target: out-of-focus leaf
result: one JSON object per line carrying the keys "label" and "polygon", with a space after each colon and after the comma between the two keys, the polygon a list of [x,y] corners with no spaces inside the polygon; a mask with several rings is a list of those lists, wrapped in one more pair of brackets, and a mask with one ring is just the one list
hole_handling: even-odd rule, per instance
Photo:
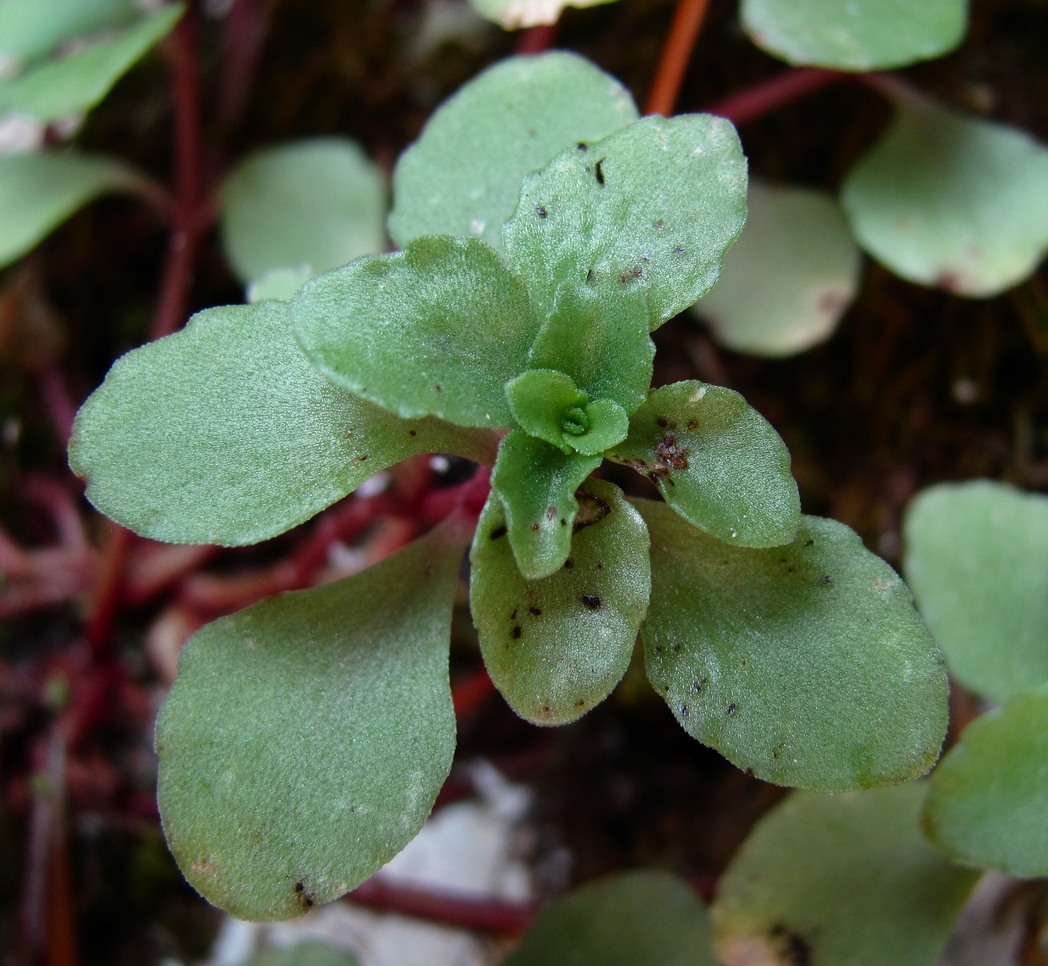
{"label": "out-of-focus leaf", "polygon": [[66,41],[107,28],[120,27],[135,19],[141,9],[135,0],[64,0],[45,4],[38,0],[0,0],[0,56],[24,61],[28,61],[47,54]]}
{"label": "out-of-focus leaf", "polygon": [[542,25],[555,24],[566,7],[583,8],[614,2],[614,0],[470,0],[471,4],[480,15],[498,24],[506,29],[519,29]]}

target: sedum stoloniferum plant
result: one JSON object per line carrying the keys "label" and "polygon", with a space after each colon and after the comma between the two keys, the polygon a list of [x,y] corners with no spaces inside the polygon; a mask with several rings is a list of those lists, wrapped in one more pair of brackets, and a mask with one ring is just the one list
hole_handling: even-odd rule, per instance
{"label": "sedum stoloniferum plant", "polygon": [[[418,831],[451,767],[455,736],[447,661],[453,596],[462,556],[471,541],[470,605],[484,661],[497,687],[518,715],[543,726],[571,722],[605,698],[624,675],[639,636],[649,679],[686,731],[763,780],[833,791],[903,781],[927,771],[938,755],[946,720],[946,680],[940,656],[898,576],[841,523],[801,515],[786,447],[770,425],[734,391],[693,381],[652,388],[653,331],[709,291],[745,217],[746,163],[732,125],[711,115],[642,118],[619,84],[576,56],[554,53],[497,64],[448,101],[397,165],[391,231],[401,250],[362,258],[312,279],[292,299],[203,310],[182,331],[123,356],[78,415],[69,456],[96,507],[153,539],[238,545],[264,540],[303,522],[384,468],[414,454],[444,452],[492,465],[490,493],[478,519],[464,506],[416,543],[368,570],[329,585],[269,599],[207,626],[189,641],[156,728],[161,815],[171,849],[190,882],[209,900],[248,919],[289,917],[350,890],[403,847]],[[597,473],[607,459],[652,480],[662,500],[631,498]]]}

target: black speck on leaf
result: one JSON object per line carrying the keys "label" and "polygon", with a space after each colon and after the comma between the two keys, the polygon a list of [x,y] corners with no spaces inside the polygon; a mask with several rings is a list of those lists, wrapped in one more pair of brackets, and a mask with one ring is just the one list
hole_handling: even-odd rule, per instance
{"label": "black speck on leaf", "polygon": [[548,215],[548,211],[543,205],[539,204],[540,205],[535,205],[535,211],[539,218],[545,219]]}
{"label": "black speck on leaf", "polygon": [[563,568],[569,570],[574,567],[574,562],[572,558],[568,558],[564,563]]}
{"label": "black speck on leaf", "polygon": [[583,605],[587,608],[594,611],[599,610],[602,606],[601,599],[595,595],[582,594],[580,598]]}
{"label": "black speck on leaf", "polygon": [[535,617],[541,616],[542,612],[539,608],[533,606],[529,608],[529,614]]}
{"label": "black speck on leaf", "polygon": [[686,717],[689,712],[688,706],[682,704],[679,708],[679,713],[681,717]]}
{"label": "black speck on leaf", "polygon": [[605,183],[605,177],[602,166],[604,158],[603,158],[596,163],[595,173],[596,179],[598,184],[603,186]]}
{"label": "black speck on leaf", "polygon": [[828,575],[823,575],[822,579],[822,583],[827,586],[833,585],[833,580],[832,576]]}
{"label": "black speck on leaf", "polygon": [[490,539],[494,541],[503,537],[507,534],[508,531],[506,526],[500,526],[491,532]]}
{"label": "black speck on leaf", "polygon": [[584,142],[579,142],[576,146],[580,152],[586,152],[588,149],[588,145]]}
{"label": "black speck on leaf", "polygon": [[305,909],[309,909],[315,904],[316,898],[314,893],[306,888],[303,882],[297,881],[294,886],[295,896],[297,903]]}
{"label": "black speck on leaf", "polygon": [[515,625],[511,630],[511,637],[513,640],[517,640],[521,637],[522,633],[522,629],[520,625]]}
{"label": "black speck on leaf", "polygon": [[736,703],[732,702],[727,706],[726,710],[726,714],[730,716],[734,714],[737,707]]}

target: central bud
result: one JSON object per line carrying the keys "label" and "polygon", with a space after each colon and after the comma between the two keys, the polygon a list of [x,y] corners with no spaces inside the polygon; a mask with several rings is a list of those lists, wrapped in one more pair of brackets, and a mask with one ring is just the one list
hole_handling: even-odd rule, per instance
{"label": "central bud", "polygon": [[580,436],[589,431],[590,425],[589,417],[585,408],[578,406],[571,406],[562,414],[560,424],[563,432],[572,436]]}

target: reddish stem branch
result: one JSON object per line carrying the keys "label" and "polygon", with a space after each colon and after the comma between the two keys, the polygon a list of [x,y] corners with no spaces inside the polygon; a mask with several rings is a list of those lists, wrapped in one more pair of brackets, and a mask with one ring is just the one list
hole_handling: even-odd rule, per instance
{"label": "reddish stem branch", "polygon": [[737,92],[705,109],[709,112],[721,116],[738,125],[757,119],[777,109],[832,85],[846,78],[854,76],[843,72],[816,68],[800,68],[785,71]]}
{"label": "reddish stem branch", "polygon": [[547,25],[540,25],[528,28],[520,34],[517,45],[517,54],[526,55],[538,54],[550,49],[556,43],[557,23]]}
{"label": "reddish stem branch", "polygon": [[668,116],[673,113],[680,89],[708,8],[708,0],[679,0],[661,56],[644,113]]}

